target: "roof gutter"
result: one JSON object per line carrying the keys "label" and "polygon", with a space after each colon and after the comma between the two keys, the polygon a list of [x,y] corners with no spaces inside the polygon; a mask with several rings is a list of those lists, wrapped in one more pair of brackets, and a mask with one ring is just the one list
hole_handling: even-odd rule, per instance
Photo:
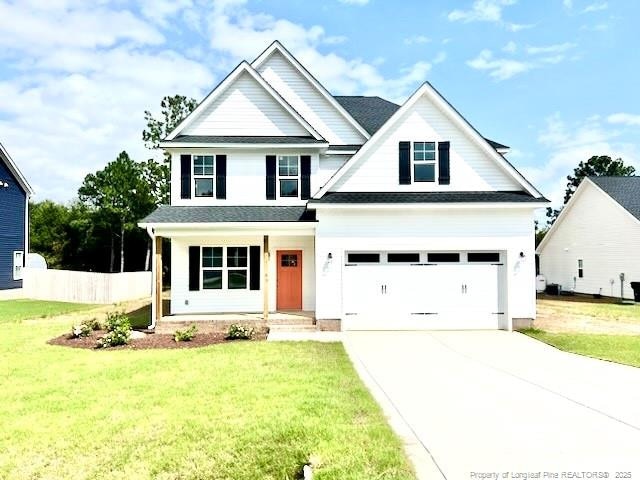
{"label": "roof gutter", "polygon": [[498,209],[502,208],[513,209],[535,209],[545,207],[551,202],[548,201],[537,201],[533,202],[459,202],[453,203],[449,202],[431,203],[349,203],[349,204],[310,202],[308,204],[308,209],[325,210],[349,210],[368,209],[372,210],[377,209],[391,210],[408,209],[428,210],[451,209]]}

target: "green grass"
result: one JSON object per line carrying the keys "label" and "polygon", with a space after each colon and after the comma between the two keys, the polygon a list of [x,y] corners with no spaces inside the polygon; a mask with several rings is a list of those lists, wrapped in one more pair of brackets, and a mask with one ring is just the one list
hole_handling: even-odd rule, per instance
{"label": "green grass", "polygon": [[551,314],[562,316],[570,315],[573,316],[587,316],[596,318],[600,320],[621,321],[632,323],[640,323],[640,305],[625,305],[601,300],[597,301],[587,297],[578,296],[574,297],[547,297],[538,300],[538,305],[543,307]]}
{"label": "green grass", "polygon": [[341,344],[240,342],[195,349],[171,350],[83,350],[47,345],[46,340],[68,330],[67,321],[50,319],[25,323],[4,323],[0,340],[0,478],[145,479],[293,479],[311,455],[321,460],[315,479],[415,479],[399,441],[391,431],[380,410],[354,372]]}
{"label": "green grass", "polygon": [[585,334],[565,333],[550,333],[539,330],[531,329],[522,332],[532,337],[554,346],[562,350],[633,366],[640,367],[640,336],[618,335]]}
{"label": "green grass", "polygon": [[29,319],[48,317],[68,313],[92,309],[94,305],[60,302],[26,299],[9,300],[0,301],[0,323],[13,322]]}
{"label": "green grass", "polygon": [[127,313],[132,328],[145,329],[149,326],[150,321],[151,309],[151,305],[147,305],[138,309]]}

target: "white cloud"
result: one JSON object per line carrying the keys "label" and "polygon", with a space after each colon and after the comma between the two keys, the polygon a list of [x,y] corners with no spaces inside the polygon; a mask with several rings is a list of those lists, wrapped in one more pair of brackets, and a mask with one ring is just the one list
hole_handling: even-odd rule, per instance
{"label": "white cloud", "polygon": [[593,12],[602,11],[608,9],[608,3],[606,2],[602,2],[600,3],[594,3],[589,5],[583,9],[581,13],[589,13]]}
{"label": "white cloud", "polygon": [[143,15],[155,23],[164,27],[168,26],[170,23],[168,20],[174,21],[182,10],[188,10],[194,6],[192,0],[139,0],[140,4],[140,9]]}
{"label": "white cloud", "polygon": [[438,64],[443,62],[446,60],[447,56],[446,52],[442,51],[441,51],[437,53],[437,54],[432,61],[433,65]]}
{"label": "white cloud", "polygon": [[502,20],[502,11],[503,7],[512,5],[516,3],[516,0],[475,0],[470,10],[462,10],[458,9],[451,11],[448,15],[448,19],[451,21],[476,22],[474,21],[499,22]]}
{"label": "white cloud", "polygon": [[[3,4],[0,22],[0,37],[9,47],[0,53],[13,68],[12,76],[0,78],[0,98],[11,98],[10,102],[0,102],[0,129],[4,143],[34,186],[38,199],[49,198],[64,201],[72,198],[85,175],[102,167],[125,148],[136,159],[143,160],[153,155],[142,146],[141,132],[144,127],[143,110],[156,110],[162,97],[178,93],[199,97],[215,80],[209,69],[160,44],[165,39],[152,25],[124,10],[111,10],[104,6],[85,6],[84,2],[27,2]],[[26,25],[32,27],[16,29],[13,25]],[[60,24],[69,25],[68,29],[60,29]]]}
{"label": "white cloud", "polygon": [[508,30],[515,33],[523,30],[530,29],[535,27],[535,24],[523,24],[511,23],[507,23],[506,26],[507,30]]}
{"label": "white cloud", "polygon": [[493,53],[487,49],[481,51],[477,57],[467,62],[467,65],[477,70],[488,71],[490,76],[498,80],[506,80],[514,76],[528,71],[535,67],[534,63],[509,59],[502,59],[494,58]]}
{"label": "white cloud", "polygon": [[369,0],[339,0],[340,3],[362,6],[368,4],[369,2]]}
{"label": "white cloud", "polygon": [[563,4],[565,8],[569,9],[573,8],[573,0],[563,0]]}
{"label": "white cloud", "polygon": [[576,47],[576,43],[564,42],[566,43],[543,46],[529,46],[526,48],[526,52],[531,55],[546,54],[556,54],[563,53],[567,51]]}
{"label": "white cloud", "polygon": [[607,155],[613,158],[622,158],[626,163],[640,168],[640,152],[636,146],[621,139],[618,131],[608,129],[601,122],[601,118],[596,115],[574,123],[569,124],[557,113],[547,118],[545,128],[539,133],[538,141],[545,151],[545,158],[535,166],[522,167],[521,172],[531,181],[540,187],[556,208],[562,205],[567,182],[566,178],[581,161],[585,161],[595,155]]}
{"label": "white cloud", "polygon": [[509,41],[503,48],[502,46],[502,51],[504,51],[508,53],[515,53],[517,50],[517,45],[515,42],[511,41]]}
{"label": "white cloud", "polygon": [[253,12],[246,8],[247,0],[218,0],[209,19],[210,46],[225,57],[227,62],[220,62],[226,69],[243,59],[252,59],[277,37],[314,75],[325,86],[334,93],[341,94],[381,95],[392,100],[402,102],[421,83],[425,80],[432,67],[430,62],[420,61],[401,70],[397,77],[386,78],[378,68],[380,64],[376,59],[369,62],[359,58],[349,59],[332,52],[323,53],[317,48],[326,42],[327,35],[323,27],[316,25],[308,27],[266,14]]}
{"label": "white cloud", "polygon": [[430,38],[423,35],[414,35],[416,36],[409,37],[404,39],[404,44],[406,45],[421,44],[425,44],[431,42]]}
{"label": "white cloud", "polygon": [[627,126],[640,126],[640,114],[620,113],[615,113],[607,117],[607,121],[612,124],[621,124]]}

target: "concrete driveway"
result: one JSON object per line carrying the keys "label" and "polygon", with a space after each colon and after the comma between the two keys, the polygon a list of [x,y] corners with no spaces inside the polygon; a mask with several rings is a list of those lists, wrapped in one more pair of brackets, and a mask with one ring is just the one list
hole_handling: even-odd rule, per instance
{"label": "concrete driveway", "polygon": [[[420,478],[468,479],[495,478],[640,478],[640,369],[592,359],[563,352],[518,333],[498,331],[471,331],[463,332],[346,332],[344,343],[360,374],[383,407],[392,425],[405,441]],[[588,476],[589,472],[607,472],[608,476]],[[630,476],[615,476],[619,472],[631,472]],[[518,476],[527,473],[541,476]]]}

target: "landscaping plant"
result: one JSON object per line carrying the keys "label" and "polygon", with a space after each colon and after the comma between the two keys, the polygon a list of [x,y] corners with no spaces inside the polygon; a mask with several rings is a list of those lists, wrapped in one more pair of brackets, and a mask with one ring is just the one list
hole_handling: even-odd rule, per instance
{"label": "landscaping plant", "polygon": [[128,317],[122,312],[112,312],[107,314],[107,318],[105,324],[108,333],[97,341],[97,347],[104,348],[128,344],[131,336],[131,326]]}
{"label": "landscaping plant", "polygon": [[251,339],[254,333],[254,328],[252,327],[242,325],[238,324],[231,324],[228,330],[226,338],[231,340],[242,339]]}
{"label": "landscaping plant", "polygon": [[195,336],[197,332],[197,328],[195,325],[191,325],[191,326],[184,330],[176,330],[174,334],[174,339],[176,342],[187,341],[192,341]]}

